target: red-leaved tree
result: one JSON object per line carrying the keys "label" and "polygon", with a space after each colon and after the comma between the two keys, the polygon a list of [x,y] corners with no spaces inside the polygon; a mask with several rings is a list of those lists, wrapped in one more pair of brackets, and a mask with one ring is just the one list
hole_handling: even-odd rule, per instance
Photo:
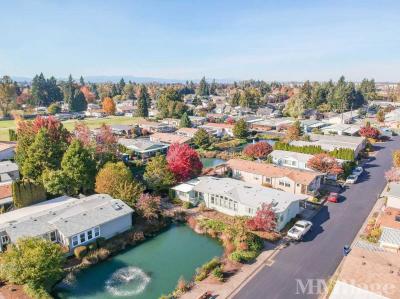
{"label": "red-leaved tree", "polygon": [[368,138],[378,139],[379,135],[380,135],[380,131],[377,129],[373,127],[369,126],[363,126],[359,131],[360,136],[362,136]]}
{"label": "red-leaved tree", "polygon": [[139,212],[143,217],[147,219],[158,218],[158,216],[161,210],[161,198],[158,196],[153,196],[149,194],[145,193],[143,193],[136,204],[136,207]]}
{"label": "red-leaved tree", "polygon": [[388,182],[399,182],[400,180],[400,169],[395,167],[392,167],[391,169],[385,172],[385,178],[386,178]]}
{"label": "red-leaved tree", "polygon": [[276,215],[272,206],[272,204],[269,204],[263,203],[260,209],[257,211],[255,216],[247,221],[247,225],[251,230],[258,231],[271,231],[275,229],[277,224],[277,219]]}
{"label": "red-leaved tree", "polygon": [[167,159],[169,169],[173,172],[175,177],[178,182],[181,182],[192,178],[200,174],[203,166],[200,160],[198,153],[194,150],[187,144],[179,145],[181,144],[172,144],[169,148],[166,159]]}
{"label": "red-leaved tree", "polygon": [[273,150],[270,144],[266,143],[268,142],[258,142],[254,144],[247,145],[243,151],[244,154],[249,157],[259,159],[266,158],[272,151]]}
{"label": "red-leaved tree", "polygon": [[100,127],[100,128],[96,135],[96,152],[99,154],[104,153],[108,153],[115,154],[117,149],[117,138],[114,136],[110,127],[104,124]]}
{"label": "red-leaved tree", "polygon": [[234,118],[230,117],[228,117],[225,122],[228,124],[229,124],[233,125],[235,122]]}
{"label": "red-leaved tree", "polygon": [[313,156],[313,158],[309,159],[307,163],[307,167],[311,168],[311,169],[325,173],[337,175],[343,172],[343,168],[335,158],[325,153],[321,153]]}
{"label": "red-leaved tree", "polygon": [[91,133],[90,129],[84,122],[80,121],[75,124],[74,130],[73,135],[74,133],[74,138],[79,140],[85,147],[90,147],[93,145],[93,141],[91,137]]}

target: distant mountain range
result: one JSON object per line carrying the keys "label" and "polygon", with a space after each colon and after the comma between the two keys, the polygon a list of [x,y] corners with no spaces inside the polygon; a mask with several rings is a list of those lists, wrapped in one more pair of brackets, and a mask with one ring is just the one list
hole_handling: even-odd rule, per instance
{"label": "distant mountain range", "polygon": [[[124,78],[125,82],[129,82],[130,81],[138,83],[148,83],[152,82],[163,83],[184,83],[188,80],[176,79],[171,79],[151,77],[146,77],[126,76],[120,75],[122,76],[84,76],[84,80],[87,82],[97,83],[110,82],[115,82],[113,83],[119,82],[121,78]],[[33,78],[21,76],[11,76],[14,81],[21,82],[30,82]],[[232,83],[236,80],[230,79],[215,79],[217,83]],[[194,79],[193,82],[199,82],[201,79]],[[56,78],[59,80],[67,80],[67,78]],[[80,75],[79,77],[74,77],[75,80],[79,80]],[[206,79],[210,82],[214,79]]]}

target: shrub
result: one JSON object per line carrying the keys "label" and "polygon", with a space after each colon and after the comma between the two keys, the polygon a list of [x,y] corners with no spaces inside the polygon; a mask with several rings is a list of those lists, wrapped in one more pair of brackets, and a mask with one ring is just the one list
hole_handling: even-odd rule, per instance
{"label": "shrub", "polygon": [[202,212],[206,211],[207,209],[207,208],[204,202],[201,202],[198,207],[199,207],[199,211]]}
{"label": "shrub", "polygon": [[201,220],[200,225],[204,228],[211,229],[217,232],[222,232],[225,230],[226,226],[222,221],[210,219],[203,219],[205,220]]}
{"label": "shrub", "polygon": [[188,209],[192,208],[192,206],[191,202],[186,201],[184,202],[183,203],[182,207],[186,209]]}
{"label": "shrub", "polygon": [[93,242],[87,245],[89,251],[93,251],[97,249],[98,245],[97,247],[97,242],[95,242],[97,241]]}
{"label": "shrub", "polygon": [[258,253],[259,252],[251,251],[245,251],[237,250],[230,254],[229,258],[234,261],[242,263],[244,262],[248,262],[255,259],[257,257]]}
{"label": "shrub", "polygon": [[87,247],[85,246],[79,246],[74,249],[74,254],[76,258],[81,259],[87,254]]}
{"label": "shrub", "polygon": [[206,263],[200,268],[196,270],[195,282],[196,281],[201,281],[205,279],[211,271],[213,271],[215,268],[220,266],[221,264],[220,260],[216,257],[213,258],[213,259]]}
{"label": "shrub", "polygon": [[96,242],[98,247],[103,247],[106,243],[106,239],[104,237],[100,237],[96,239]]}
{"label": "shrub", "polygon": [[28,180],[20,180],[12,183],[12,194],[13,200],[15,207],[20,208],[28,206],[46,200],[46,192],[44,188],[41,184]]}
{"label": "shrub", "polygon": [[99,248],[101,249],[97,249],[93,254],[96,254],[99,260],[103,260],[102,261],[107,259],[110,255],[111,254],[110,251],[104,248]]}
{"label": "shrub", "polygon": [[217,267],[212,270],[212,275],[220,281],[223,281],[224,277],[223,272],[220,266]]}
{"label": "shrub", "polygon": [[34,285],[30,284],[26,284],[23,288],[24,291],[30,298],[35,299],[52,299],[53,297],[49,294],[45,288],[41,287],[35,287]]}

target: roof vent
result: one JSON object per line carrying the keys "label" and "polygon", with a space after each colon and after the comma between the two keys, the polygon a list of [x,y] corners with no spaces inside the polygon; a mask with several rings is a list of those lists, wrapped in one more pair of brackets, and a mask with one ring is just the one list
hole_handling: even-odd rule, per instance
{"label": "roof vent", "polygon": [[121,210],[122,208],[122,207],[119,203],[115,202],[111,204],[113,205],[112,206],[114,210]]}

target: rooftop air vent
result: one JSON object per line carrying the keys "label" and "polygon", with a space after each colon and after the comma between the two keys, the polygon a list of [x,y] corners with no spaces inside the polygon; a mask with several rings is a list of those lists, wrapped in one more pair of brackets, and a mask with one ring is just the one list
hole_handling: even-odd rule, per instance
{"label": "rooftop air vent", "polygon": [[115,202],[116,203],[112,203],[112,206],[114,210],[121,210],[122,208],[122,207],[119,203]]}

